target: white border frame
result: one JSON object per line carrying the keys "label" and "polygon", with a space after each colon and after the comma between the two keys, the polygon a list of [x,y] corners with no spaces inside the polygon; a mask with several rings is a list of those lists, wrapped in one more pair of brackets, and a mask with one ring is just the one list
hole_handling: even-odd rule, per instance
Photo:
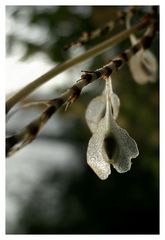
{"label": "white border frame", "polygon": [[[165,19],[162,19],[164,14],[164,7],[162,3],[163,1],[147,1],[138,0],[137,2],[129,0],[125,1],[115,1],[115,3],[106,1],[101,1],[101,4],[97,1],[85,0],[80,2],[75,0],[69,1],[60,1],[59,3],[53,0],[9,0],[3,1],[1,0],[0,5],[0,36],[1,36],[0,40],[1,56],[0,54],[1,68],[1,77],[0,84],[1,82],[0,93],[0,117],[1,115],[0,124],[0,157],[1,161],[0,172],[0,207],[1,205],[0,214],[0,239],[10,239],[14,240],[23,239],[45,239],[47,240],[56,238],[69,240],[72,239],[81,239],[90,238],[91,240],[104,239],[123,239],[121,240],[130,239],[141,239],[139,240],[148,239],[161,239],[165,238],[164,224],[165,220],[164,218],[165,214],[165,201],[164,188],[163,184],[165,180],[164,177],[165,157],[162,150],[163,145],[164,122],[165,122],[164,115],[160,105],[160,125],[161,129],[160,134],[160,159],[163,161],[160,161],[160,235],[25,235],[21,234],[17,235],[7,234],[5,232],[5,150],[4,152],[5,146],[5,113],[5,63],[5,7],[11,5],[61,5],[59,6],[65,5],[160,5],[160,33],[161,31],[160,46],[161,49],[160,54],[160,67],[162,61],[162,64],[164,60],[162,59],[164,51],[165,50],[163,46],[164,41],[163,30],[164,32],[163,22],[165,22]],[[163,99],[165,95],[164,90],[165,79],[162,74],[161,67],[160,70],[160,79],[163,78],[160,82],[160,104],[164,103],[165,99]]]}

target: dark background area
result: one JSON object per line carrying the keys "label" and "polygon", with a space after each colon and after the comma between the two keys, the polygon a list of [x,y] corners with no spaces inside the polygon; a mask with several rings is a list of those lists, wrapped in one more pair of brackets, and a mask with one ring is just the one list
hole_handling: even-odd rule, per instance
{"label": "dark background area", "polygon": [[[89,139],[91,135],[84,118],[85,110],[90,100],[101,92],[102,86],[101,80],[93,84],[89,91],[83,93],[68,111],[64,113],[64,109],[60,109],[57,114],[65,129],[62,133],[52,135],[45,131],[40,134],[38,138],[53,145],[57,141],[71,144],[76,150],[76,160],[82,170],[76,170],[72,171],[72,165],[63,166],[63,168],[56,168],[48,167],[42,174],[41,178],[33,187],[29,193],[25,203],[13,228],[10,228],[6,221],[7,233],[44,234],[159,234],[159,79],[153,84],[148,83],[142,86],[135,83],[127,65],[112,75],[115,91],[119,96],[121,103],[119,115],[117,121],[120,126],[126,129],[129,133],[137,142],[140,154],[137,158],[132,161],[133,163],[130,171],[124,174],[119,174],[112,167],[112,172],[107,180],[101,182],[86,163],[86,151]],[[90,7],[79,6],[77,7],[69,6],[57,7],[51,6],[47,7],[43,6],[9,6],[5,9],[13,21],[23,21],[26,15],[28,25],[46,29],[48,37],[42,44],[36,41],[28,41],[13,33],[7,35],[7,54],[11,55],[16,43],[25,44],[26,50],[20,60],[25,61],[38,52],[44,52],[50,59],[56,63],[62,62],[70,57],[70,51],[67,52],[63,50],[63,46],[80,36],[83,31],[89,31],[101,26],[115,16],[117,10],[125,8],[123,7],[100,6]],[[106,63],[125,47],[130,46],[128,39],[113,50],[109,50],[105,53],[94,58],[87,69],[95,69],[100,67]],[[159,40],[157,35],[152,45],[152,49],[158,60],[158,46]],[[87,44],[84,48],[88,49],[106,37],[102,37]],[[30,153],[39,160],[45,148],[40,148],[38,154]],[[124,26],[118,25],[110,35],[121,30]],[[6,191],[7,193],[11,191],[11,183],[9,180]],[[57,116],[53,116],[51,124],[55,124]],[[9,166],[12,158],[7,159]],[[55,159],[59,157],[54,152],[54,154]]]}

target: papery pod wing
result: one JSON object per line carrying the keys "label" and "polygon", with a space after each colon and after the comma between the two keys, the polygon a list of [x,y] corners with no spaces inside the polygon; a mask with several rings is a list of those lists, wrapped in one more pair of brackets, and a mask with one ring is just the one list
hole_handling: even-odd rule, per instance
{"label": "papery pod wing", "polygon": [[105,106],[106,108],[105,99],[105,95],[101,95],[101,96],[96,97],[92,99],[88,106],[86,110],[85,116],[87,124],[93,134],[95,132],[102,117],[103,118],[105,114]]}
{"label": "papery pod wing", "polygon": [[[114,122],[111,124],[110,143],[112,143],[112,139],[113,139],[113,148],[112,149],[112,144],[110,145],[109,146],[110,150],[111,148],[111,162],[113,166],[119,173],[123,173],[130,170],[131,166],[131,160],[132,158],[136,158],[139,154],[138,148],[136,143],[134,139],[131,137],[130,136],[126,130],[118,126],[116,122]],[[108,148],[108,136],[107,138],[107,148]]]}
{"label": "papery pod wing", "polygon": [[92,136],[90,140],[89,140],[87,152],[87,162],[88,164],[93,170],[100,179],[103,180],[107,179],[110,174],[111,173],[109,160],[107,155],[105,151],[104,144],[104,140],[106,136],[107,132],[105,121],[106,121],[105,118],[102,118],[98,125],[98,127],[94,134]]}

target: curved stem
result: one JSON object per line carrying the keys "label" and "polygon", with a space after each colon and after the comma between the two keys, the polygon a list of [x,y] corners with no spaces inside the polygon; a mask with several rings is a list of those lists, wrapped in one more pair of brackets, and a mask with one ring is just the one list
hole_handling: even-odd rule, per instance
{"label": "curved stem", "polygon": [[143,28],[149,23],[149,19],[147,18],[142,18],[144,19],[129,29],[123,31],[108,39],[94,47],[90,49],[81,55],[74,58],[68,60],[63,63],[56,66],[49,71],[44,74],[27,85],[19,91],[6,102],[6,112],[8,113],[11,108],[17,103],[31,93],[37,88],[48,81],[49,80],[54,77],[71,67],[84,61],[90,58],[98,55],[105,51],[109,48],[115,45],[125,39],[132,33],[137,31],[142,28]]}

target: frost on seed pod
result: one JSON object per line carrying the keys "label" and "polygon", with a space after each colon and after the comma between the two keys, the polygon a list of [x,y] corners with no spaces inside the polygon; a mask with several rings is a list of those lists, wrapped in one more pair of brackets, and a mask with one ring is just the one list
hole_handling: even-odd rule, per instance
{"label": "frost on seed pod", "polygon": [[[115,169],[120,173],[123,173],[131,169],[131,159],[137,157],[139,153],[136,142],[130,137],[127,131],[118,126],[113,115],[114,111],[117,117],[119,106],[119,100],[117,100],[117,97],[114,97],[111,84],[111,78],[106,80],[106,97],[100,99],[105,100],[105,106],[104,115],[101,119],[97,121],[92,121],[92,125],[94,123],[95,127],[91,127],[91,121],[89,121],[89,114],[88,114],[88,124],[90,129],[92,129],[93,134],[89,142],[87,152],[87,163],[93,170],[99,178],[103,180],[107,179],[111,172],[110,164],[112,164]],[[92,105],[97,104],[97,101],[93,101],[93,104],[88,106],[92,109],[98,109]],[[101,111],[99,110],[104,108],[102,107],[98,107],[99,111],[98,117]],[[94,119],[93,115],[90,117]],[[89,111],[89,109],[86,110]]]}

